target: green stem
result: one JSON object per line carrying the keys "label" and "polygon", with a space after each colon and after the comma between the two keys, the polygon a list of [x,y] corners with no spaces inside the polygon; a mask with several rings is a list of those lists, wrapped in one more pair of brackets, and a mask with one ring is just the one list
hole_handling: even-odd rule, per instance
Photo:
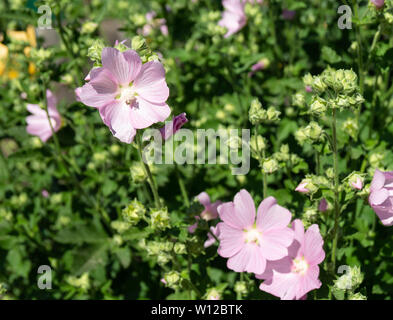
{"label": "green stem", "polygon": [[138,132],[136,138],[137,143],[137,147],[140,160],[141,163],[145,173],[147,177],[148,182],[152,191],[156,208],[160,209],[162,206],[159,196],[157,187],[154,180],[150,169],[148,164],[143,161],[141,136]]}
{"label": "green stem", "polygon": [[182,196],[185,203],[186,207],[190,207],[190,203],[189,199],[185,186],[184,182],[181,176],[180,171],[176,162],[175,163],[175,170]]}
{"label": "green stem", "polygon": [[[262,173],[263,187],[263,198],[266,199],[267,197],[268,184],[267,181],[267,174],[263,171],[263,167],[262,169]],[[264,161],[266,157],[265,150],[262,151],[263,161]]]}
{"label": "green stem", "polygon": [[336,258],[336,253],[338,238],[338,228],[340,211],[339,202],[339,185],[338,162],[337,138],[336,129],[336,110],[337,109],[333,108],[332,115],[332,124],[333,152],[334,168],[333,166],[334,174],[334,210],[335,214],[334,219],[333,238],[332,253],[331,259],[332,265],[332,271],[334,272],[335,268]]}

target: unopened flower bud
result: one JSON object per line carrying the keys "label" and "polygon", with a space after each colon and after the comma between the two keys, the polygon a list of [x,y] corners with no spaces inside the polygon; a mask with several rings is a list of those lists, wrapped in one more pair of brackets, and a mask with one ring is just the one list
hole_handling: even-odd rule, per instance
{"label": "unopened flower bud", "polygon": [[264,160],[262,165],[262,169],[264,173],[266,173],[270,174],[278,170],[279,167],[278,164],[277,160],[273,159],[275,158],[269,158],[265,160]]}
{"label": "unopened flower bud", "polygon": [[175,271],[169,271],[171,272],[167,272],[164,276],[164,279],[166,283],[167,286],[175,290],[175,289],[179,288],[181,281],[181,276],[179,272]]}
{"label": "unopened flower bud", "polygon": [[137,224],[144,216],[146,212],[146,210],[144,206],[138,200],[134,199],[125,209],[123,209],[122,213],[124,220],[132,225],[133,225]]}
{"label": "unopened flower bud", "polygon": [[151,222],[151,226],[158,229],[162,230],[170,227],[170,219],[168,213],[167,208],[163,208],[161,209],[151,209],[150,214]]}

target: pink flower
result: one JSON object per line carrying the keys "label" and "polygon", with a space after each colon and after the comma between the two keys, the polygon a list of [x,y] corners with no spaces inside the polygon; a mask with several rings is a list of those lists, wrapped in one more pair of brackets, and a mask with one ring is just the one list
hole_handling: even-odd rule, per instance
{"label": "pink flower", "polygon": [[227,28],[227,32],[224,37],[226,38],[234,34],[244,27],[247,21],[244,9],[244,3],[240,0],[223,0],[222,3],[225,9],[222,15],[222,19],[218,22],[219,26]]}
{"label": "pink flower", "polygon": [[196,221],[197,220],[195,224],[191,225],[188,229],[189,233],[194,233],[198,225],[198,220],[202,218],[206,221],[209,221],[218,218],[218,213],[217,209],[219,205],[221,205],[222,202],[218,200],[217,202],[211,203],[209,195],[205,192],[202,192],[196,197],[200,203],[204,206],[204,210],[201,212],[200,216],[195,216]]}
{"label": "pink flower", "polygon": [[165,124],[165,126],[160,129],[161,134],[164,140],[166,140],[176,133],[184,124],[188,122],[188,120],[186,117],[186,113],[181,113],[173,118],[173,120]]}
{"label": "pink flower", "polygon": [[369,204],[378,216],[383,224],[386,226],[393,226],[393,171],[387,172],[382,172],[376,169],[374,175],[370,188]]}
{"label": "pink flower", "polygon": [[308,85],[305,87],[305,91],[310,93],[311,91],[312,93],[312,87]]}
{"label": "pink flower", "polygon": [[131,143],[136,133],[136,130],[146,128],[155,123],[164,121],[170,115],[170,109],[166,102],[169,95],[169,89],[165,80],[165,69],[159,61],[150,61],[143,64],[138,54],[132,49],[121,52],[114,48],[103,48],[102,55],[102,67],[93,68],[90,73],[90,80],[82,87],[77,89],[76,93],[80,100],[84,104],[98,109],[103,121],[109,128],[114,136],[124,143]]}
{"label": "pink flower", "polygon": [[260,286],[261,290],[272,294],[279,297],[283,300],[304,299],[306,294],[310,291],[321,287],[321,283],[319,280],[319,264],[325,259],[325,253],[323,249],[323,240],[318,225],[314,224],[308,228],[304,233],[304,227],[301,220],[297,219],[292,222],[292,227],[295,233],[295,237],[293,242],[288,250],[288,256],[278,261],[269,261],[267,265],[266,270],[263,274],[257,276],[257,278],[266,280]]}
{"label": "pink flower", "polygon": [[261,61],[257,62],[256,64],[252,65],[251,70],[248,75],[248,77],[252,77],[257,71],[262,70],[265,68],[265,64]]}
{"label": "pink flower", "polygon": [[161,278],[160,281],[162,283],[165,285],[167,285],[167,283],[165,279],[163,278]]}
{"label": "pink flower", "polygon": [[[210,227],[210,232],[208,232],[208,239],[205,241],[204,246],[206,248],[212,245],[216,242],[216,239],[214,237],[215,235],[218,239],[219,235],[219,230],[216,225],[216,227],[211,226],[213,227]],[[214,236],[212,235],[213,233],[214,235]]]}
{"label": "pink flower", "polygon": [[357,177],[356,182],[352,182],[351,185],[354,189],[361,190],[362,190],[363,186],[363,182],[361,178]]}
{"label": "pink flower", "polygon": [[384,5],[384,0],[371,0],[371,4],[372,2],[376,7],[377,8],[379,9],[383,7]]}
{"label": "pink flower", "polygon": [[326,199],[324,197],[320,202],[318,208],[319,211],[323,212],[327,211],[328,207],[328,204]]}
{"label": "pink flower", "polygon": [[46,96],[49,116],[51,121],[49,123],[46,111],[35,104],[27,104],[27,109],[33,115],[29,115],[26,119],[27,125],[27,132],[32,135],[38,136],[44,144],[53,134],[51,126],[52,123],[53,130],[56,132],[60,129],[61,125],[61,118],[59,113],[56,107],[57,102],[55,97],[50,90],[46,90]]}
{"label": "pink flower", "polygon": [[287,227],[291,219],[291,213],[286,209],[278,205],[275,198],[269,197],[262,201],[258,208],[256,215],[254,202],[249,193],[243,189],[235,195],[234,201],[225,203],[218,207],[219,216],[223,221],[218,224],[220,244],[218,250],[219,255],[225,258],[229,258],[227,262],[227,267],[237,272],[252,272],[258,274],[262,274],[265,270],[266,264],[268,260],[278,260],[288,255],[288,247],[293,242],[294,236],[293,230]]}
{"label": "pink flower", "polygon": [[302,183],[301,183],[296,187],[295,191],[302,193],[308,193],[309,191],[306,187],[308,183],[306,182]]}
{"label": "pink flower", "polygon": [[209,221],[218,218],[218,206],[222,204],[222,202],[218,200],[217,202],[211,203],[209,196],[206,192],[201,192],[197,197],[198,201],[204,206],[204,209],[200,215],[203,220]]}
{"label": "pink flower", "polygon": [[41,193],[44,198],[48,198],[49,196],[49,192],[45,189],[44,188],[41,192]]}

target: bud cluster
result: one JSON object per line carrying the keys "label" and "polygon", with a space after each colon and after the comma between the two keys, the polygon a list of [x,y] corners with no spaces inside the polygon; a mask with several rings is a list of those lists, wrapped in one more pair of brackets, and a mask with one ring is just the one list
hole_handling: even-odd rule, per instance
{"label": "bud cluster", "polygon": [[279,121],[281,112],[275,109],[277,108],[273,107],[269,107],[267,110],[263,108],[261,103],[258,99],[254,99],[251,103],[251,105],[249,111],[249,121],[254,125],[256,125],[262,123],[270,123]]}

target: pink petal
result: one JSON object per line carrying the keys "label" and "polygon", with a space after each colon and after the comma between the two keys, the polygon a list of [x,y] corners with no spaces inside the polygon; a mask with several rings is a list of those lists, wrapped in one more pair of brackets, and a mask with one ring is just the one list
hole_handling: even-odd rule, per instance
{"label": "pink petal", "polygon": [[278,260],[288,255],[288,248],[293,241],[294,237],[294,233],[292,229],[288,228],[282,228],[284,229],[271,230],[266,232],[262,232],[261,240],[259,244],[264,256],[268,260]]}
{"label": "pink petal", "polygon": [[46,113],[44,109],[40,108],[39,105],[33,104],[27,104],[27,110],[31,113],[39,116],[46,117]]}
{"label": "pink petal", "polygon": [[130,63],[120,51],[114,48],[107,47],[102,50],[102,62],[103,68],[108,69],[120,85],[128,85],[133,79],[131,78],[133,73],[132,72]]}
{"label": "pink petal", "polygon": [[129,63],[130,67],[130,73],[129,78],[133,81],[136,79],[142,68],[142,62],[137,52],[131,49],[124,52],[123,51],[123,55],[127,62]]}
{"label": "pink petal", "polygon": [[111,93],[103,94],[99,94],[90,83],[86,84],[80,88],[79,93],[78,91],[80,101],[86,105],[92,107],[99,108],[107,105],[113,102],[114,102],[115,94]]}
{"label": "pink petal", "polygon": [[273,270],[275,270],[280,273],[287,273],[291,272],[292,260],[291,258],[287,256],[279,260],[268,260],[267,263],[266,268],[263,274],[257,274],[256,277],[258,279],[268,279],[272,278],[273,274]]}
{"label": "pink petal", "polygon": [[151,61],[143,64],[141,71],[136,79],[134,83],[136,92],[144,99],[152,103],[159,104],[165,103],[169,96],[169,89],[166,83],[165,78],[165,70],[161,63],[157,61]]}
{"label": "pink petal", "polygon": [[253,225],[255,221],[255,205],[253,200],[250,194],[245,189],[241,189],[235,196],[234,199],[234,203],[236,214],[244,227],[249,227]]}
{"label": "pink petal", "polygon": [[305,275],[300,277],[299,282],[297,289],[296,295],[296,299],[300,299],[309,292],[315,289],[319,289],[320,288],[322,284],[319,280],[318,278],[319,274],[319,267],[317,266],[312,266],[314,267],[310,267]]}
{"label": "pink petal", "polygon": [[384,173],[377,169],[376,169],[374,174],[373,179],[370,186],[370,191],[373,192],[380,189],[384,186],[385,182],[385,177]]}
{"label": "pink petal", "polygon": [[305,258],[310,265],[317,265],[322,262],[325,258],[325,253],[323,249],[323,240],[318,228],[319,227],[315,224],[308,228],[305,234],[304,239],[304,246],[303,253]]}
{"label": "pink petal", "polygon": [[299,275],[292,273],[279,273],[273,270],[273,277],[270,279],[263,282],[260,286],[260,290],[264,291],[281,298],[283,300],[292,300],[296,298],[296,294],[299,281]]}
{"label": "pink petal", "polygon": [[198,199],[198,200],[205,208],[210,205],[210,199],[209,195],[205,192],[200,193],[196,198]]}
{"label": "pink petal", "polygon": [[242,247],[242,249],[235,255],[228,259],[227,264],[228,268],[237,272],[251,272],[259,274],[263,273],[266,267],[266,260],[262,254],[258,246],[254,244],[250,244]]}
{"label": "pink petal", "polygon": [[244,239],[243,231],[235,229],[230,226],[226,224],[221,222],[217,226],[219,232],[219,236],[220,244],[218,250],[218,254],[223,257],[227,258],[232,256],[239,252],[245,244]]}
{"label": "pink petal", "polygon": [[113,132],[113,135],[121,141],[127,143],[131,143],[136,133],[136,129],[132,126],[131,119],[132,115],[130,106],[126,104],[119,102],[115,102],[105,107],[104,116],[105,120],[110,127]]}
{"label": "pink petal", "polygon": [[[267,210],[263,210],[265,206],[261,204],[258,209],[257,226],[262,232],[266,232],[270,230],[280,229],[284,228],[289,224],[291,219],[291,215],[290,211],[284,208],[277,204],[274,204],[272,200],[268,198],[269,202],[266,204]],[[269,207],[268,207],[269,204],[273,204]]]}
{"label": "pink petal", "polygon": [[131,123],[134,128],[139,129],[147,128],[153,124],[159,122],[163,122],[170,115],[171,111],[168,105],[166,104],[159,105],[151,103],[139,97],[137,100],[138,105],[131,108]]}
{"label": "pink petal", "polygon": [[372,192],[371,193],[369,197],[369,201],[371,205],[379,205],[386,201],[386,200],[389,196],[389,193],[387,189],[383,188]]}

